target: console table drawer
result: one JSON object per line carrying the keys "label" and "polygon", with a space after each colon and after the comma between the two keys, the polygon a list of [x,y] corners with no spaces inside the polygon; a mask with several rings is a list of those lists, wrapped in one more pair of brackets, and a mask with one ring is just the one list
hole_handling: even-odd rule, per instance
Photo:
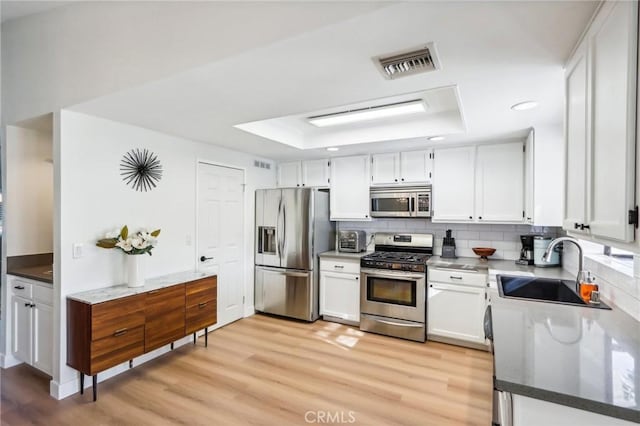
{"label": "console table drawer", "polygon": [[91,340],[94,341],[106,337],[111,336],[123,329],[132,329],[145,324],[145,294],[140,294],[111,301],[100,303],[92,306],[91,321]]}
{"label": "console table drawer", "polygon": [[198,305],[187,307],[186,312],[186,319],[185,334],[189,334],[201,329],[211,326],[217,322],[217,302],[214,300],[206,302],[202,302]]}
{"label": "console table drawer", "polygon": [[92,375],[118,364],[132,359],[144,353],[144,326],[139,326],[133,329],[127,329],[121,330],[117,333],[92,342],[91,345],[91,370],[88,374]]}
{"label": "console table drawer", "polygon": [[217,300],[217,277],[212,277],[192,282],[186,284],[186,307],[196,306],[202,303]]}

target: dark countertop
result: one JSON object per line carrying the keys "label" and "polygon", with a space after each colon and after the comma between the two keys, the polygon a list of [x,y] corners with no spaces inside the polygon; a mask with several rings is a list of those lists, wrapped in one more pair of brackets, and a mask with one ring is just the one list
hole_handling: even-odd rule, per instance
{"label": "dark countertop", "polygon": [[492,322],[493,326],[496,387],[500,390],[543,400],[634,422],[640,423],[640,323],[620,309],[606,310],[539,302],[499,298],[492,300]]}
{"label": "dark countertop", "polygon": [[39,266],[34,266],[14,268],[7,270],[7,274],[17,276],[34,280],[46,283],[53,284],[53,269],[52,265],[41,265]]}

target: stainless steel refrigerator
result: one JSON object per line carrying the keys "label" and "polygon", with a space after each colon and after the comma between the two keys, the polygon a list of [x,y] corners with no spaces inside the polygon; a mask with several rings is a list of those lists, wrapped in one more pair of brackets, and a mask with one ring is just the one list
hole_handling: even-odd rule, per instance
{"label": "stainless steel refrigerator", "polygon": [[329,192],[308,188],[256,190],[255,240],[255,307],[257,311],[309,321],[315,321],[319,316],[319,265],[318,254],[333,248],[335,240],[335,225],[329,219]]}

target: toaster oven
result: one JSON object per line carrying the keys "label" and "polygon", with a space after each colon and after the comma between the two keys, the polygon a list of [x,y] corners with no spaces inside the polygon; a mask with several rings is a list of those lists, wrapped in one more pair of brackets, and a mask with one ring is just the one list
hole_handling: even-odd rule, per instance
{"label": "toaster oven", "polygon": [[338,231],[338,251],[343,252],[352,252],[356,253],[361,252],[366,250],[366,235],[365,231],[359,230],[353,231],[355,230],[347,231]]}

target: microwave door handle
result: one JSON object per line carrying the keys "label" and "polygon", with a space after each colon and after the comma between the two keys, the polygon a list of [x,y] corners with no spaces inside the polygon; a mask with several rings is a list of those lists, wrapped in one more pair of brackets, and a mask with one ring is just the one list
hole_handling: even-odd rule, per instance
{"label": "microwave door handle", "polygon": [[264,227],[260,226],[258,228],[258,254],[262,254],[263,252],[263,235]]}
{"label": "microwave door handle", "polygon": [[409,200],[410,202],[410,206],[409,208],[411,217],[412,216],[417,216],[416,207],[416,199],[417,195],[412,195]]}

